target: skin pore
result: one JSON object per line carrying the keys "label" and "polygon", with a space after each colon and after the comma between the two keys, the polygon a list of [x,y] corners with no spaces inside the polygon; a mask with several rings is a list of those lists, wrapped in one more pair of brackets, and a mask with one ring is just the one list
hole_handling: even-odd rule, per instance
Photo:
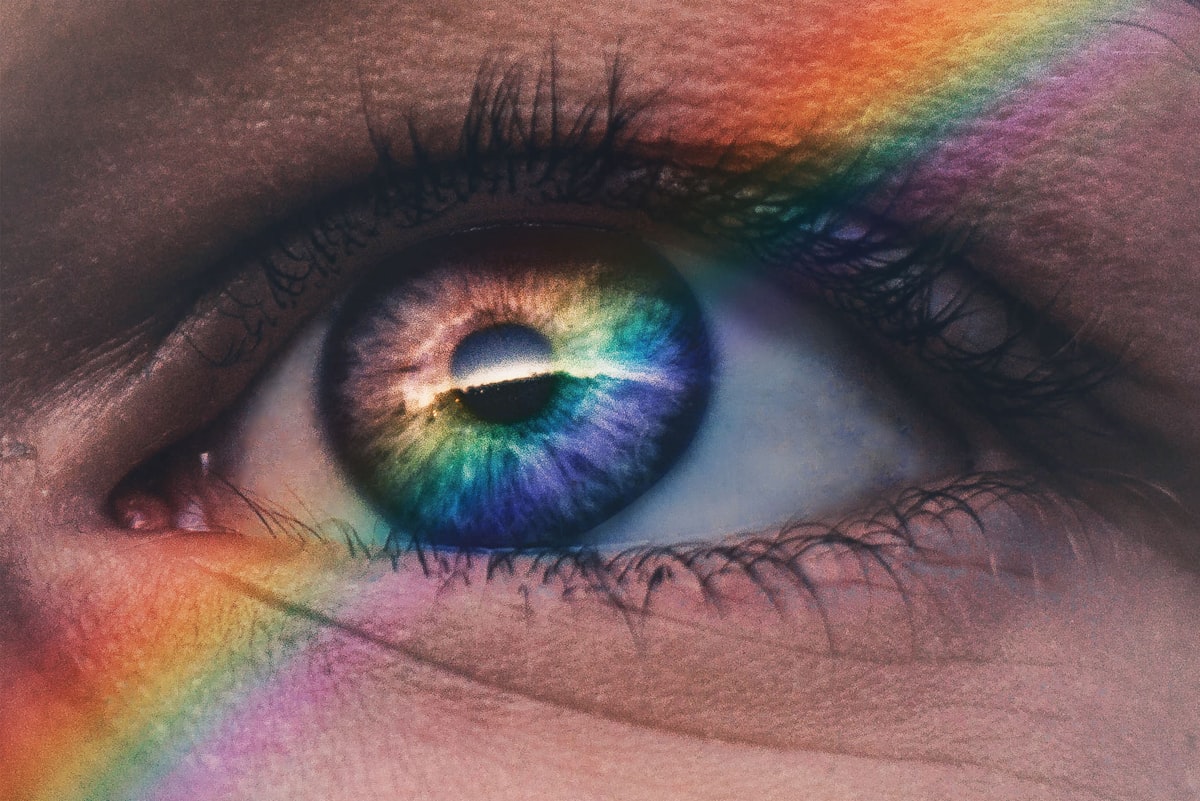
{"label": "skin pore", "polygon": [[[1185,2],[767,2],[401,3],[3,4],[3,224],[0,326],[0,799],[474,798],[1176,799],[1200,796],[1200,665],[1197,459],[1200,455],[1200,239],[1195,132],[1200,126],[1200,12]],[[748,257],[733,243],[639,209],[534,202],[530,193],[476,199],[379,238],[289,309],[275,309],[256,347],[233,365],[215,366],[197,346],[225,341],[220,289],[243,279],[261,233],[370,178],[388,138],[399,169],[412,165],[404,121],[414,120],[434,158],[451,158],[482,64],[523,65],[531,91],[551,49],[562,117],[576,120],[619,52],[626,95],[646,99],[635,145],[684,165],[714,166],[727,153],[736,171],[783,152],[823,180],[850,153],[882,180],[860,203],[914,234],[969,228],[972,270],[1093,352],[1119,358],[1119,366],[1060,419],[1000,424],[945,389],[950,379],[878,333],[857,331],[939,415],[965,429],[979,467],[1033,474],[1033,492],[978,489],[969,508],[942,497],[905,521],[920,549],[895,564],[833,549],[798,556],[815,589],[730,569],[713,589],[638,567],[623,585],[584,570],[550,575],[528,555],[486,577],[486,559],[425,571],[412,559],[349,559],[340,543],[265,536],[243,504],[209,510],[222,531],[129,530],[108,503],[124,477],[231,409],[303,325],[387,253],[465,227],[531,220],[594,224]],[[830,513],[850,537],[877,537],[868,519],[893,498]]]}

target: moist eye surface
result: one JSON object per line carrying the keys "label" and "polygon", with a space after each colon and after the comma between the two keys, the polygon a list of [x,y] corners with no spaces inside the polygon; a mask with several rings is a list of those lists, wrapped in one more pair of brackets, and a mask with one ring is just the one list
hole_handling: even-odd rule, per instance
{"label": "moist eye surface", "polygon": [[570,544],[639,497],[670,469],[694,437],[708,403],[713,367],[709,339],[699,306],[681,277],[659,255],[628,239],[593,230],[521,227],[468,232],[432,242],[397,256],[394,269],[384,268],[348,300],[326,341],[319,379],[320,409],[329,439],[344,468],[400,536],[436,545],[495,548]]}

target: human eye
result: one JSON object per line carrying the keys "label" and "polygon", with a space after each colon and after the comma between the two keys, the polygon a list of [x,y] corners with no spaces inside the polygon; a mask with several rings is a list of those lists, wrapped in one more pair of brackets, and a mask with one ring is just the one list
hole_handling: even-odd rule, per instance
{"label": "human eye", "polygon": [[[13,424],[0,456],[33,501],[11,506],[0,588],[18,623],[3,652],[21,743],[12,774],[42,797],[270,797],[275,794],[476,797],[552,789],[550,797],[634,797],[650,788],[701,798],[726,785],[752,797],[877,795],[892,777],[901,798],[977,783],[983,797],[1137,794],[1184,786],[1187,714],[1143,735],[1162,770],[1156,779],[1105,761],[1134,707],[1163,709],[1191,686],[1173,675],[1190,660],[1184,620],[1195,599],[1187,466],[1195,437],[1177,422],[1190,406],[1121,304],[1073,270],[1088,257],[1100,275],[1148,272],[1118,241],[1143,241],[1101,204],[1075,203],[1107,220],[1107,230],[1046,187],[1073,181],[1061,168],[1009,173],[1006,164],[1087,160],[1030,145],[1038,98],[1071,110],[1083,95],[1004,83],[981,104],[1004,111],[913,146],[913,132],[830,140],[817,124],[769,132],[775,141],[705,139],[670,116],[717,103],[625,92],[621,82],[672,63],[666,56],[609,67],[600,83],[557,45],[547,61],[493,61],[417,112],[394,102],[404,91],[373,80],[369,58],[352,65],[351,129],[370,147],[238,164],[198,159],[227,188],[264,165],[304,162],[302,179],[273,174],[264,209],[231,192],[217,207],[234,233],[193,235],[205,257],[178,263],[175,283],[142,274],[150,315],[107,266],[76,290],[87,357],[78,369],[27,371],[29,348],[11,350]],[[573,380],[583,403],[611,403],[606,458],[565,480],[541,468],[580,450],[576,439],[521,428],[568,396],[560,382]],[[519,432],[537,480],[463,487],[477,456],[437,465],[424,436],[470,448],[486,435],[503,451]],[[412,392],[394,410],[468,411],[438,429],[392,426],[371,403],[402,385]],[[637,430],[637,403],[600,390],[616,373],[666,392],[641,402],[664,414]],[[1042,755],[1105,739],[1090,777]],[[1188,227],[1163,207],[1165,254],[1187,254]],[[472,318],[440,339],[405,326],[412,315],[440,321]],[[1152,165],[1129,148],[1102,168],[1132,187],[1125,164]],[[521,356],[518,372],[474,380],[500,354]],[[561,380],[536,396],[506,393],[515,381]],[[1159,186],[1128,201],[1151,208],[1170,182],[1151,171]],[[756,409],[749,399],[768,386],[793,395]],[[1085,688],[1126,692],[1131,701],[1105,706]],[[96,334],[108,320],[139,320],[110,340]],[[430,467],[391,479],[421,448]],[[599,414],[554,406],[556,415],[594,424]],[[31,311],[10,332],[14,343],[39,324]],[[440,359],[410,359],[408,349],[442,348]],[[571,322],[580,307],[611,327]],[[704,445],[722,428],[738,447]],[[496,508],[515,498],[523,512],[502,517]],[[826,101],[839,126],[854,115]],[[769,443],[738,433],[773,429]],[[165,242],[161,225],[139,241]]]}
{"label": "human eye", "polygon": [[[335,540],[364,558],[455,576],[474,562],[490,579],[498,569],[568,591],[640,598],[643,614],[664,580],[693,584],[707,602],[720,604],[729,575],[749,580],[768,601],[802,590],[823,606],[808,563],[844,549],[842,570],[861,569],[860,582],[889,578],[896,554],[928,546],[899,532],[941,503],[956,503],[976,515],[1028,481],[1010,453],[979,453],[980,426],[941,426],[898,391],[837,328],[829,304],[886,343],[916,346],[992,416],[1004,405],[1018,417],[1050,416],[1095,381],[1104,364],[1097,355],[1054,352],[1062,343],[1032,330],[1033,315],[980,283],[949,236],[919,234],[866,207],[868,188],[848,164],[811,186],[802,179],[816,146],[805,142],[760,168],[733,169],[679,164],[669,142],[634,157],[638,104],[622,95],[620,64],[574,119],[556,108],[554,61],[547,77],[526,90],[518,68],[481,70],[456,149],[435,157],[410,119],[405,144],[376,129],[380,162],[369,180],[250,247],[233,276],[199,305],[214,310],[189,321],[184,338],[198,358],[223,371],[256,354],[267,326],[291,329],[299,299],[352,287],[333,313],[230,418],[153,458],[121,483],[110,503],[117,519],[144,535],[184,528]],[[904,495],[905,510],[857,534],[846,511]],[[670,260],[637,239],[657,240],[673,227],[704,234],[701,245]],[[589,218],[627,206],[649,220],[637,238]],[[446,217],[459,217],[456,230],[400,248],[377,243],[434,227]],[[1004,550],[994,543],[974,556],[1000,566]],[[936,482],[941,500],[914,493],[921,482]],[[399,167],[396,151],[412,153],[413,168]],[[703,258],[720,243],[721,259]]]}
{"label": "human eye", "polygon": [[[177,528],[266,529],[272,535],[333,530],[356,549],[386,546],[394,560],[402,543],[514,550],[554,543],[614,550],[623,542],[657,544],[761,530],[824,512],[939,469],[957,446],[934,441],[936,428],[873,372],[870,361],[844,341],[819,300],[783,283],[818,279],[817,271],[781,255],[769,269],[744,247],[719,262],[686,252],[675,259],[688,278],[654,249],[615,229],[522,221],[501,227],[472,227],[381,257],[353,291],[248,399],[249,408],[219,423],[220,432],[190,437],[184,454],[158,454],[119,488],[112,502],[116,516],[140,532]],[[919,294],[918,275],[942,265],[874,226],[857,231],[825,208],[817,222],[805,222],[811,243],[786,245],[847,271],[911,273],[905,291]],[[353,252],[384,233],[390,219],[411,215],[410,187],[427,182],[427,172],[404,177],[367,205],[404,204],[319,248],[327,223],[310,224],[292,243],[255,252],[246,260],[255,272],[351,270]],[[224,368],[257,346],[245,323],[259,319],[264,298],[221,293],[219,320],[235,320],[232,338],[203,345],[200,356]],[[547,193],[541,144],[518,138],[488,147],[520,151],[528,163],[514,180]],[[490,179],[458,177],[458,161],[436,167],[456,187],[483,184],[482,201],[463,191],[462,206],[505,196]],[[964,299],[947,297],[942,310],[905,312],[907,329],[957,315]],[[622,166],[590,173],[595,184],[630,180]],[[556,199],[522,213],[550,217],[571,204]],[[285,496],[304,501],[303,520],[287,514]],[[662,477],[668,486],[649,492],[652,507],[636,502]],[[663,178],[654,175],[640,191],[663,191]],[[229,503],[251,519],[221,519]],[[282,318],[293,299],[270,296]],[[525,122],[530,130],[552,127],[537,118]],[[495,116],[485,105],[472,118]],[[344,208],[333,218],[349,228]]]}

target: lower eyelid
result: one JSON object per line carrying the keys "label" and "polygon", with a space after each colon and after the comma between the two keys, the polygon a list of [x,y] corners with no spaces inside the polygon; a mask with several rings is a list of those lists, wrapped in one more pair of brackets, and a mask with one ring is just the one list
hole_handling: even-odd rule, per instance
{"label": "lower eyelid", "polygon": [[[107,541],[143,566],[136,575],[104,570],[72,583],[92,607],[105,594],[115,597],[109,619],[120,620],[122,607],[135,609],[139,621],[121,636],[145,641],[141,669],[150,670],[161,634],[170,645],[171,661],[186,653],[202,671],[221,664],[260,665],[286,685],[289,675],[311,675],[320,686],[399,672],[412,689],[451,678],[565,709],[690,736],[785,747],[818,740],[831,727],[852,726],[845,699],[883,709],[896,702],[897,679],[911,691],[914,669],[930,687],[964,669],[1004,656],[996,632],[1048,598],[1075,566],[1061,537],[1073,513],[1051,497],[1020,489],[1002,500],[977,477],[954,491],[924,493],[901,526],[884,511],[844,526],[845,541],[824,544],[799,532],[787,558],[758,561],[745,539],[708,558],[710,585],[705,587],[681,567],[682,550],[645,549],[620,556],[526,554],[500,561],[462,552],[381,554],[372,559],[348,554],[342,543],[215,534],[166,533],[133,546],[126,533]],[[907,537],[913,545],[869,553],[864,543],[886,544]],[[90,637],[81,647],[85,665],[97,641]],[[115,574],[138,586],[116,587]],[[294,704],[313,696],[309,684]],[[973,531],[975,515],[984,531]]]}
{"label": "lower eyelid", "polygon": [[[1076,540],[1068,533],[1080,524],[1074,505],[1037,490],[1027,476],[997,474],[972,476],[934,489],[909,491],[879,513],[856,516],[839,525],[798,524],[757,536],[731,537],[717,544],[642,547],[614,553],[583,549],[557,551],[491,552],[420,548],[396,543],[373,550],[331,531],[319,542],[312,530],[279,528],[283,542],[247,535],[267,551],[277,551],[285,567],[298,554],[318,585],[348,586],[347,607],[317,605],[328,620],[356,621],[374,631],[387,631],[387,619],[394,616],[401,631],[411,628],[410,615],[431,619],[455,599],[487,597],[489,602],[547,615],[546,606],[596,607],[627,623],[661,616],[706,626],[716,621],[748,623],[773,637],[801,622],[812,629],[801,641],[810,650],[863,653],[880,634],[878,614],[896,619],[886,634],[896,648],[903,640],[908,657],[920,651],[929,627],[944,629],[951,621],[934,614],[948,598],[965,607],[999,587],[1014,587],[1031,596],[1045,589],[1058,573],[1073,564]],[[205,558],[205,540],[229,541],[224,535],[183,535],[169,546]],[[232,576],[252,575],[233,544],[227,557],[211,562],[219,573]],[[241,589],[262,592],[305,608],[306,600],[249,580]],[[262,524],[261,513],[236,499],[248,529]],[[909,619],[900,632],[899,621],[927,602],[927,620]],[[423,583],[436,592],[417,591],[418,603],[405,593]],[[352,597],[358,587],[370,587],[371,601]],[[1072,519],[1057,532],[1045,520]]]}
{"label": "lower eyelid", "polygon": [[[297,749],[328,756],[329,710],[344,713],[350,729],[337,731],[355,752],[356,737],[378,737],[392,753],[450,724],[427,711],[467,716],[469,745],[489,742],[490,724],[505,722],[537,737],[558,731],[561,721],[582,719],[590,746],[601,719],[638,733],[636,743],[711,742],[838,752],[976,765],[981,738],[1007,732],[1044,738],[1046,716],[1060,713],[1075,721],[1074,704],[1039,705],[1036,692],[1075,667],[1068,655],[1015,648],[1011,638],[1052,594],[1027,579],[930,564],[924,575],[908,572],[909,597],[857,595],[827,584],[823,607],[804,603],[800,594],[785,608],[775,607],[745,581],[746,596],[719,609],[681,583],[666,585],[647,610],[614,608],[602,594],[564,594],[562,583],[543,583],[525,569],[493,576],[424,574],[410,553],[395,570],[387,560],[348,559],[339,544],[177,532],[135,543],[125,531],[98,538],[64,530],[37,549],[54,565],[70,550],[75,567],[29,585],[30,602],[57,621],[58,658],[76,691],[102,697],[98,719],[152,755],[132,769],[152,771],[175,756],[181,742],[191,752],[230,754],[218,769],[234,773],[266,743],[292,771]],[[1018,496],[1009,509],[1036,537],[1076,524],[1051,496]],[[823,613],[841,638],[831,652]],[[109,558],[90,560],[78,551],[103,549]],[[978,544],[953,520],[964,546]],[[97,758],[87,742],[77,763]],[[246,593],[245,582],[274,594]],[[1014,529],[990,525],[995,537]]]}
{"label": "lower eyelid", "polygon": [[[478,555],[418,553],[350,554],[342,541],[252,534],[171,532],[135,539],[126,531],[48,534],[28,555],[27,567],[51,577],[43,596],[28,597],[43,626],[59,627],[40,638],[65,649],[55,657],[80,674],[74,686],[95,686],[114,715],[129,706],[134,720],[150,713],[156,731],[170,732],[159,707],[183,690],[222,698],[224,682],[244,682],[251,695],[235,692],[234,727],[239,710],[303,718],[346,689],[359,699],[367,686],[390,694],[379,703],[402,703],[396,693],[454,693],[455,704],[467,697],[530,699],[552,714],[565,710],[673,735],[784,748],[825,747],[831,731],[861,751],[886,754],[909,748],[919,758],[926,739],[896,741],[897,710],[953,708],[953,688],[965,681],[988,682],[996,662],[1026,661],[1033,677],[1064,668],[1009,648],[1024,615],[1036,615],[1104,555],[1101,523],[1085,509],[1028,478],[1010,475],[989,485],[981,475],[915,494],[894,509],[866,510],[844,526],[845,542],[806,549],[802,531],[791,549],[796,569],[765,569],[752,579],[753,549],[732,539],[710,562],[717,585],[705,589],[681,570],[664,576],[657,568],[678,563],[679,550],[658,548],[590,560],[550,554],[513,556],[508,570]],[[1023,714],[1020,705],[991,693],[1003,714]],[[865,546],[907,543],[874,559]]]}

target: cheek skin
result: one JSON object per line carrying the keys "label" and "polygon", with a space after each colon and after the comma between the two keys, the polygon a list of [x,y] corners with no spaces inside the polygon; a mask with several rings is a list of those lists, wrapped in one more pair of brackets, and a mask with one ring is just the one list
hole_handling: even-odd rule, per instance
{"label": "cheek skin", "polygon": [[[905,598],[830,579],[822,604],[840,637],[831,650],[812,604],[772,605],[748,585],[729,581],[721,613],[682,584],[660,594],[648,609],[622,615],[593,594],[564,597],[561,587],[500,575],[492,583],[428,580],[411,561],[398,569],[347,562],[336,548],[181,536],[81,550],[47,529],[47,548],[26,555],[29,572],[52,577],[53,596],[31,597],[37,681],[9,712],[8,720],[59,720],[59,739],[39,739],[40,725],[23,726],[24,775],[113,788],[165,770],[149,787],[166,798],[191,787],[195,798],[253,797],[264,787],[330,789],[324,798],[361,797],[370,788],[407,787],[420,796],[453,798],[472,787],[524,788],[530,776],[581,788],[580,797],[610,797],[615,784],[637,797],[670,777],[683,789],[699,774],[719,773],[746,793],[786,780],[820,798],[894,774],[895,759],[929,768],[902,773],[908,789],[971,775],[995,792],[1005,788],[1036,799],[1038,786],[1124,788],[1126,797],[1154,797],[1137,767],[1154,763],[1156,780],[1178,784],[1186,726],[1175,701],[1197,694],[1181,668],[1198,654],[1163,647],[1159,637],[1186,630],[1186,609],[1165,599],[1196,598],[1195,588],[1141,554],[1122,555],[1132,568],[1118,575],[1107,559],[1029,581],[1014,573],[963,580],[963,569],[930,570]],[[1130,732],[1148,726],[1135,747],[1097,742],[1095,732]],[[1145,654],[1181,671],[1142,671]],[[762,773],[763,748],[775,758],[775,769]],[[609,756],[629,757],[616,777]],[[1144,590],[1135,599],[1123,590],[1132,581]]]}
{"label": "cheek skin", "polygon": [[[355,768],[344,779],[350,786],[399,787],[420,797],[463,798],[486,788],[499,796],[554,797],[573,787],[581,798],[639,797],[724,798],[734,791],[764,798],[791,798],[799,790],[816,799],[859,797],[927,798],[975,787],[986,798],[1176,797],[1181,792],[1180,765],[1190,764],[1184,736],[1189,723],[1174,702],[1195,695],[1180,675],[1150,680],[1137,672],[1147,652],[1183,668],[1182,654],[1168,654],[1132,622],[1182,633],[1187,623],[1138,605],[1113,609],[1103,619],[1064,621],[1031,616],[1000,635],[1010,659],[979,666],[919,662],[909,666],[881,666],[854,660],[775,659],[745,639],[707,641],[706,668],[692,673],[686,693],[660,687],[659,695],[626,699],[630,706],[683,707],[720,703],[723,695],[748,686],[775,705],[777,725],[788,727],[814,711],[795,704],[793,685],[798,680],[816,685],[838,675],[843,692],[848,674],[858,682],[849,696],[830,685],[810,694],[828,704],[830,715],[810,742],[766,746],[720,740],[721,720],[712,718],[713,732],[698,734],[653,727],[452,678],[352,641],[331,637],[291,679],[295,684],[249,704],[246,714],[256,725],[236,730],[229,740],[203,747],[228,758],[219,774],[196,758],[185,775],[222,785],[239,781],[334,788],[342,774],[324,759],[320,745],[332,722],[346,733]],[[590,648],[625,641],[602,634],[579,649],[569,640],[542,640],[558,659],[529,659],[530,682],[547,677],[542,668],[568,671],[579,664],[580,691],[602,699],[623,693],[629,672],[645,672],[650,679],[672,657],[694,658],[695,638],[685,647],[652,625],[644,634],[645,651],[623,658],[622,682],[606,685],[589,675]],[[514,647],[514,640],[482,637],[464,659],[487,665]],[[297,709],[280,700],[303,697],[314,683],[324,688],[320,704]],[[1181,588],[1149,580],[1148,601]],[[754,663],[760,673],[735,675],[728,670],[730,661]],[[1098,599],[1075,597],[1067,607],[1096,607]],[[888,732],[873,743],[862,732],[871,725]],[[283,749],[273,739],[280,730],[292,737]],[[503,614],[495,614],[501,633],[512,633]],[[478,633],[477,620],[460,632]],[[521,653],[534,653],[518,638]]]}
{"label": "cheek skin", "polygon": [[5,648],[28,692],[23,696],[5,695],[6,720],[14,721],[18,742],[5,766],[18,791],[10,797],[49,798],[88,797],[83,790],[110,770],[130,770],[123,762],[151,758],[140,748],[144,733],[158,727],[180,726],[179,715],[221,688],[221,667],[252,632],[251,625],[261,613],[253,604],[231,597],[191,564],[162,561],[161,555],[129,541],[112,549],[81,548],[68,537],[60,540],[51,526],[23,544],[22,559],[14,563],[15,582],[48,582],[53,589],[46,594],[31,592],[20,600],[26,622],[21,640]]}

